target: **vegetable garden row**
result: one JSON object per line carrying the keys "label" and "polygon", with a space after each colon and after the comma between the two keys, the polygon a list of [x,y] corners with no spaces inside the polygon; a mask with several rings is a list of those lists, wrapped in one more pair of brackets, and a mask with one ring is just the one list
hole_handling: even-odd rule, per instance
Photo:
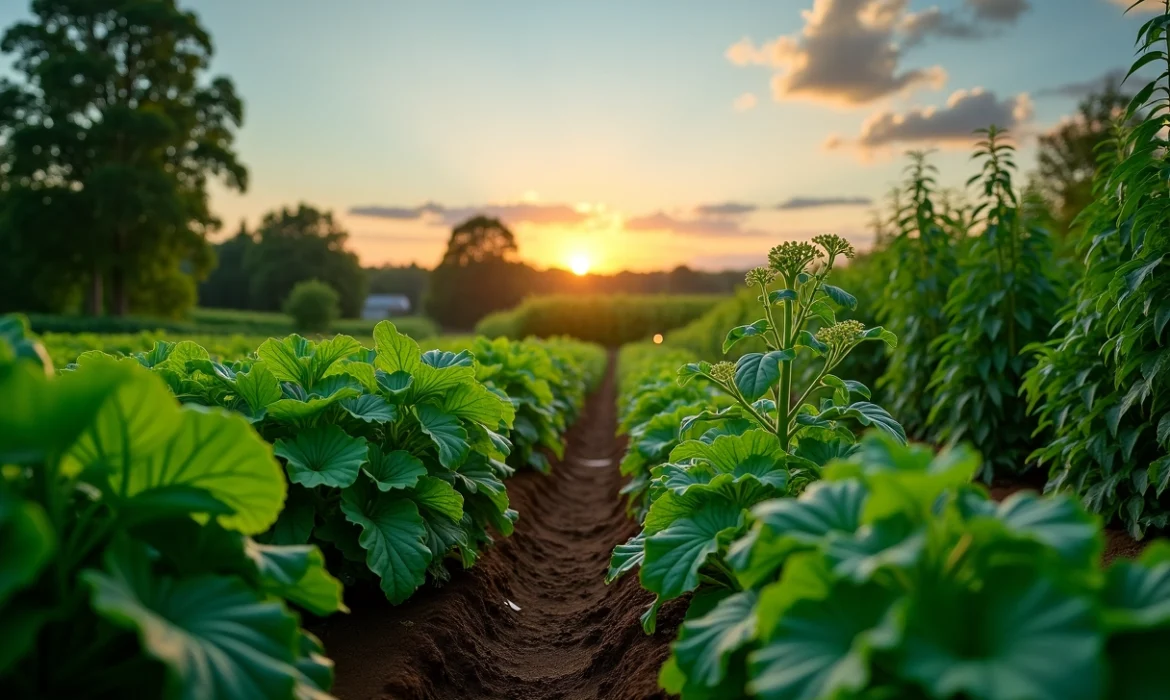
{"label": "vegetable garden row", "polygon": [[0,541],[0,618],[0,695],[7,697],[95,697],[258,698],[326,697],[333,668],[317,640],[301,626],[300,612],[321,616],[343,610],[342,585],[378,585],[392,604],[407,600],[425,580],[448,577],[448,558],[470,568],[493,535],[510,535],[518,513],[510,509],[505,481],[518,468],[548,469],[545,451],[555,455],[589,388],[599,380],[605,357],[602,349],[570,341],[474,341],[468,349],[423,351],[387,321],[376,327],[371,349],[344,335],[314,343],[298,336],[267,340],[248,358],[219,362],[192,341],[158,343],[151,351],[120,358],[88,351],[59,375],[18,317],[3,321],[0,349],[0,392],[7,407],[0,417]]}
{"label": "vegetable garden row", "polygon": [[[1136,539],[1164,529],[1170,512],[1170,276],[1165,271],[1170,245],[1170,7],[1142,26],[1134,72],[1153,65],[1161,72],[1139,91],[1102,150],[1094,205],[1081,216],[1083,269],[1062,268],[1029,200],[1015,192],[1013,148],[998,128],[985,129],[976,148],[978,203],[971,209],[935,211],[935,174],[921,154],[915,156],[894,222],[895,237],[863,265],[879,288],[877,313],[857,308],[857,296],[831,283],[853,247],[835,235],[774,247],[767,266],[747,273],[749,292],[692,327],[668,336],[667,349],[631,345],[623,350],[620,411],[631,444],[620,469],[630,478],[624,493],[642,531],[614,550],[608,580],[635,574],[656,598],[641,620],[649,633],[665,603],[683,597],[688,609],[659,680],[665,689],[686,699],[754,697],[768,700],[842,697],[1070,699],[1170,697],[1170,543],[1156,539],[1138,559],[1102,564],[1104,523],[1121,522]],[[998,502],[983,483],[1019,477],[1038,467],[1049,467],[1048,495],[1019,491]],[[730,323],[721,346],[700,359],[687,345],[711,343],[718,320]],[[942,445],[941,451],[907,442],[907,433]],[[1069,276],[1076,279],[1062,311],[1061,290]],[[868,315],[884,319],[889,329],[854,320]],[[890,359],[875,363],[873,351],[884,344]]]}

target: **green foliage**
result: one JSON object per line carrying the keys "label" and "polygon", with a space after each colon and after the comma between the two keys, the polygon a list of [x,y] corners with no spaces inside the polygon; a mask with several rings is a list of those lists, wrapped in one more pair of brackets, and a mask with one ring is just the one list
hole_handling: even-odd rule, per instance
{"label": "green foliage", "polygon": [[121,316],[134,310],[177,317],[193,302],[191,273],[200,278],[213,264],[206,236],[219,225],[208,206],[208,178],[221,177],[228,188],[243,190],[248,176],[232,149],[235,132],[242,123],[243,106],[229,78],[207,76],[213,53],[211,39],[194,13],[181,10],[173,0],[69,2],[38,0],[31,3],[31,17],[10,27],[0,42],[0,50],[11,55],[15,79],[0,84],[0,168],[8,180],[0,218],[5,235],[0,236],[0,300],[17,308],[58,311],[87,297],[90,314],[100,314],[107,306]]}
{"label": "green foliage", "polygon": [[1050,489],[1077,493],[1089,509],[1110,519],[1120,518],[1134,537],[1142,537],[1149,528],[1166,528],[1170,514],[1166,493],[1170,480],[1170,355],[1166,327],[1170,320],[1170,278],[1163,270],[1170,251],[1170,175],[1165,130],[1170,114],[1165,84],[1170,80],[1170,61],[1164,48],[1170,26],[1170,9],[1144,23],[1139,32],[1139,55],[1130,72],[1153,65],[1159,73],[1139,90],[1122,119],[1136,121],[1136,126],[1118,125],[1114,142],[1103,151],[1095,205],[1084,214],[1085,233],[1080,245],[1087,265],[1057,328],[1061,335],[1039,350],[1041,358],[1027,379],[1026,390],[1043,426],[1050,427],[1056,437],[1034,454],[1050,470]]}
{"label": "green foliage", "polygon": [[178,406],[161,379],[134,363],[90,356],[79,369],[56,376],[4,318],[0,340],[0,391],[7,405],[0,418],[0,614],[5,629],[0,644],[0,693],[6,697],[325,698],[332,681],[332,663],[322,655],[320,643],[299,625],[298,608],[319,616],[342,610],[341,584],[324,569],[324,559],[316,546],[267,546],[251,538],[276,523],[286,496],[286,484],[268,447],[242,416]]}
{"label": "green foliage", "polygon": [[937,441],[950,444],[968,441],[987,458],[982,478],[1022,472],[1034,442],[1037,420],[1029,419],[1026,402],[1020,395],[1024,374],[1035,361],[1027,345],[1046,340],[1063,293],[1053,275],[1051,236],[1028,219],[1013,187],[1014,147],[1006,140],[1004,132],[994,127],[976,132],[984,135],[973,157],[984,160],[981,173],[970,179],[969,184],[978,184],[984,200],[974,211],[975,220],[984,228],[959,255],[959,272],[951,286],[945,307],[946,331],[935,341],[939,359],[930,387],[935,399],[927,421]]}
{"label": "green foliage", "polygon": [[587,390],[595,387],[604,369],[606,358],[601,348],[573,342],[559,343],[531,340],[513,341],[503,338],[492,340],[480,337],[468,343],[458,342],[444,345],[445,349],[467,349],[476,357],[476,379],[510,400],[515,411],[512,433],[513,448],[506,462],[516,468],[529,467],[545,473],[550,469],[548,454],[562,459],[564,452],[563,436],[569,426],[579,417]]}
{"label": "green foliage", "polygon": [[889,256],[883,267],[889,272],[878,312],[878,320],[899,336],[899,346],[891,353],[888,368],[878,385],[889,398],[890,409],[901,421],[911,436],[920,437],[926,434],[926,422],[933,403],[932,392],[928,386],[940,362],[941,352],[935,341],[947,328],[944,310],[948,290],[958,274],[957,255],[964,230],[951,217],[937,212],[935,206],[936,168],[927,162],[925,153],[910,153],[912,161],[901,194],[909,201],[903,206],[899,198],[893,222],[896,233],[884,255]]}
{"label": "green foliage", "polygon": [[426,313],[447,328],[470,329],[487,314],[516,305],[524,296],[531,269],[514,260],[517,249],[514,234],[499,219],[478,215],[453,228],[443,260],[433,272],[425,303]]}
{"label": "green foliage", "polygon": [[476,326],[476,333],[490,337],[506,337],[518,339],[530,336],[545,337],[564,335],[611,347],[617,347],[626,343],[648,339],[655,334],[678,328],[698,318],[728,298],[719,296],[655,295],[549,295],[528,298],[514,309],[489,315]]}
{"label": "green foliage", "polygon": [[352,319],[359,315],[367,295],[366,275],[355,253],[347,249],[348,235],[334,220],[332,213],[303,203],[294,210],[287,207],[266,214],[255,232],[250,235],[253,243],[245,248],[242,258],[242,275],[248,279],[249,291],[247,299],[235,299],[229,308],[248,308],[266,311],[279,311],[293,289],[300,282],[315,279],[325,282],[339,294],[341,316]]}
{"label": "green foliage", "polygon": [[296,283],[284,304],[284,311],[293,318],[296,328],[299,332],[314,333],[326,333],[340,314],[340,297],[336,291],[326,283],[314,279]]}
{"label": "green foliage", "polygon": [[[758,314],[756,296],[750,289],[744,289],[739,294],[724,299],[698,318],[674,331],[665,333],[665,345],[690,352],[706,361],[735,360],[749,352],[757,352],[765,347],[762,338],[745,339],[724,352],[724,329],[731,327],[747,327],[756,320]],[[885,276],[879,266],[884,262],[882,255],[860,254],[834,271],[834,279],[842,287],[849,289],[857,300],[854,308],[841,307],[836,310],[836,317],[841,320],[854,319],[873,326],[875,320],[873,311],[881,297],[881,287]],[[874,386],[885,371],[888,355],[880,345],[870,344],[856,349],[844,359],[838,369],[838,373],[856,378],[869,386]],[[807,384],[815,378],[815,366],[806,365],[799,370],[799,381]],[[821,319],[812,318],[810,328],[815,332],[821,325]]]}
{"label": "green foliage", "polygon": [[[315,342],[296,335],[265,341],[244,359],[213,360],[205,349],[191,342],[159,343],[148,352],[135,353],[132,361],[152,368],[184,403],[221,407],[243,415],[272,446],[290,481],[287,508],[260,539],[275,545],[319,544],[331,569],[347,582],[377,581],[391,603],[403,602],[429,577],[446,581],[448,558],[470,568],[491,538],[489,529],[509,536],[517,515],[509,506],[504,481],[514,470],[504,461],[517,446],[528,461],[542,444],[559,443],[560,433],[532,436],[516,427],[517,406],[551,406],[541,417],[562,431],[579,408],[595,365],[577,366],[577,352],[535,342],[490,347],[489,358],[501,365],[478,365],[469,351],[422,350],[386,320],[375,327],[373,350],[342,334]],[[517,367],[520,374],[535,366],[558,387],[549,405],[527,393],[536,384],[510,383],[515,397],[476,379],[477,372],[488,380],[505,365]],[[90,356],[83,354],[78,363],[84,367]]]}
{"label": "green foliage", "polygon": [[1102,573],[1099,562],[1103,544],[1099,523],[1070,498],[1019,493],[997,505],[981,487],[967,483],[981,468],[978,457],[966,448],[934,455],[926,447],[906,447],[887,436],[872,435],[848,458],[826,466],[823,480],[796,497],[759,501],[739,523],[710,509],[704,521],[711,529],[727,525],[727,568],[696,595],[659,679],[668,691],[690,698],[954,697],[985,698],[1142,698],[1168,682],[1163,665],[1138,661],[1133,655],[1144,643],[1157,645],[1146,658],[1157,658],[1168,630],[1170,548],[1155,545],[1138,561],[1120,561]]}
{"label": "green foliage", "polygon": [[[828,283],[837,258],[853,256],[852,247],[838,236],[817,236],[814,243],[786,243],[771,249],[769,267],[750,270],[745,281],[756,293],[764,318],[728,331],[723,347],[725,352],[745,338],[763,338],[764,351],[743,354],[736,363],[689,362],[677,371],[677,384],[670,384],[661,365],[645,360],[637,378],[622,379],[621,428],[630,434],[630,447],[620,469],[632,479],[624,491],[632,511],[643,517],[643,530],[614,553],[607,581],[638,569],[643,586],[658,596],[642,620],[648,630],[654,627],[658,605],[700,588],[739,590],[728,560],[728,544],[743,532],[747,511],[760,502],[797,493],[819,478],[824,464],[855,449],[854,427],[873,427],[904,443],[903,428],[881,407],[868,401],[871,391],[858,381],[843,379],[832,373],[856,347],[873,340],[896,346],[895,336],[879,327],[867,329],[857,320],[835,321],[835,307],[852,308],[857,301],[844,290]],[[811,361],[817,368],[813,380],[801,390],[793,387],[794,366]],[[817,317],[821,326],[814,335],[807,327]],[[694,604],[699,606],[707,593],[699,593]]]}

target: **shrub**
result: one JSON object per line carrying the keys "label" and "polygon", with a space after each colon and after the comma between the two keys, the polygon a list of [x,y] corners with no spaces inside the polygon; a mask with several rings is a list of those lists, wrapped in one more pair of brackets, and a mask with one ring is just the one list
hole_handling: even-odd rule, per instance
{"label": "shrub", "polygon": [[714,295],[549,295],[529,298],[513,309],[488,315],[476,328],[476,333],[490,337],[506,337],[519,340],[528,336],[547,337],[564,335],[612,347],[644,339],[682,326],[698,318],[728,297]]}
{"label": "shrub", "polygon": [[301,332],[315,333],[326,333],[332,324],[340,315],[340,295],[326,283],[314,279],[300,282],[294,286],[284,304],[284,312],[292,316],[296,329]]}

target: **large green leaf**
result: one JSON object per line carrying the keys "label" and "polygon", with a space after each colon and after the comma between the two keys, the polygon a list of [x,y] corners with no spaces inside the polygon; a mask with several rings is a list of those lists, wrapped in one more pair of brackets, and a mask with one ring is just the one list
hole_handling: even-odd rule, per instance
{"label": "large green leaf", "polygon": [[0,482],[0,609],[12,595],[33,583],[56,549],[56,536],[40,504],[26,501],[8,492]]}
{"label": "large green leaf", "polygon": [[398,408],[377,394],[364,394],[356,397],[342,400],[339,405],[347,412],[354,417],[367,422],[383,423],[395,421],[398,416],[397,412]]}
{"label": "large green leaf", "polygon": [[[167,516],[178,512],[217,514],[222,525],[251,534],[265,530],[274,522],[285,496],[285,485],[268,446],[252,430],[245,418],[219,410],[190,406],[180,410],[161,382],[144,370],[136,370],[110,394],[67,456],[66,467],[73,472],[82,472],[99,486],[108,479],[109,488],[137,518]],[[97,362],[77,371],[75,375],[116,371],[107,364]]]}
{"label": "large green leaf", "polygon": [[308,487],[324,486],[342,488],[349,486],[355,482],[362,466],[367,462],[368,446],[364,438],[349,436],[337,425],[326,425],[300,432],[290,440],[278,439],[274,446],[274,454],[285,459],[289,481]]}
{"label": "large green leaf", "polygon": [[363,530],[358,543],[367,551],[367,566],[381,579],[381,587],[390,603],[397,604],[403,602],[424,582],[426,570],[433,555],[426,545],[427,529],[415,503],[400,495],[381,492],[364,482],[360,481],[344,491],[341,506],[347,520],[359,526]]}
{"label": "large green leaf", "polygon": [[[75,473],[87,468],[127,471],[134,459],[141,459],[158,450],[173,437],[184,419],[176,401],[160,378],[127,362],[122,367],[131,370],[126,379],[110,389],[96,414],[92,415],[88,424],[66,457],[65,470]],[[113,360],[96,359],[82,368],[61,378],[61,385],[48,387],[49,392],[62,388],[72,389],[74,377],[97,376],[119,372],[112,366]],[[53,416],[45,415],[42,420],[53,420]]]}
{"label": "large green leaf", "polygon": [[350,336],[342,335],[337,335],[332,338],[321,341],[314,346],[309,364],[310,381],[306,388],[313,387],[330,373],[335,364],[347,357],[359,352],[363,349],[360,343]]}
{"label": "large green leaf", "polygon": [[419,477],[417,485],[408,492],[411,499],[422,508],[442,515],[456,522],[460,520],[463,514],[463,497],[447,482],[437,478],[428,476]]}
{"label": "large green leaf", "polygon": [[260,345],[256,352],[257,356],[263,361],[274,376],[280,381],[292,382],[307,388],[312,384],[310,361],[313,350],[311,342],[297,334],[292,334],[281,339],[269,338]]}
{"label": "large green leaf", "polygon": [[237,577],[202,575],[178,579],[152,574],[145,550],[119,547],[107,552],[104,571],[90,570],[82,572],[81,579],[91,590],[91,604],[97,613],[114,624],[136,631],[144,653],[162,663],[167,671],[166,697],[181,700],[279,698],[292,698],[296,679],[294,651],[298,632],[297,620],[278,602],[261,597]]}
{"label": "large green leaf", "polygon": [[900,674],[921,684],[934,697],[964,696],[975,699],[1032,698],[1039,700],[1075,700],[1101,697],[1105,676],[1102,664],[1103,641],[1093,604],[1087,597],[1063,590],[1028,568],[991,572],[979,591],[956,588],[954,582],[933,583],[918,590],[911,602]]}
{"label": "large green leaf", "polygon": [[779,380],[781,371],[780,366],[782,362],[791,361],[796,357],[794,351],[789,350],[777,350],[766,353],[750,353],[741,357],[736,363],[735,376],[735,385],[747,401],[754,401],[766,395]]}
{"label": "large green leaf", "polygon": [[1003,524],[1003,528],[994,536],[1033,540],[1057,552],[1071,567],[1087,568],[1097,561],[1102,547],[1100,527],[1096,519],[1085,511],[1079,503],[1064,495],[1041,496],[1026,491],[1014,494],[998,504],[968,491],[959,502],[972,517],[985,517]]}
{"label": "large green leaf", "polygon": [[401,450],[395,450],[385,454],[377,444],[370,444],[368,454],[369,460],[363,469],[375,482],[379,490],[386,491],[411,488],[417,484],[420,477],[427,474],[427,469],[420,460],[408,452]]}
{"label": "large green leaf", "polygon": [[22,362],[0,367],[0,394],[3,398],[5,410],[0,411],[0,463],[40,462],[49,452],[55,453],[73,444],[84,431],[92,428],[97,415],[107,403],[124,394],[121,401],[131,404],[139,389],[146,394],[139,399],[153,406],[168,404],[160,418],[159,431],[148,431],[146,445],[162,442],[174,427],[177,412],[172,408],[174,400],[161,380],[134,364],[103,358],[80,370],[66,373],[58,377],[46,376],[44,368],[32,362]]}
{"label": "large green leaf", "polygon": [[1119,560],[1113,564],[1107,572],[1105,588],[1102,593],[1102,603],[1105,621],[1110,630],[1123,631],[1161,629],[1163,634],[1170,625],[1170,546],[1163,542],[1155,542],[1143,555],[1140,561]]}
{"label": "large green leaf", "polygon": [[660,595],[663,600],[670,600],[696,588],[699,582],[699,571],[710,555],[715,554],[729,542],[742,524],[744,509],[740,504],[709,494],[699,494],[680,497],[668,492],[656,501],[650,509],[660,508],[660,518],[663,502],[673,509],[674,503],[685,499],[692,501],[684,506],[685,513],[673,519],[668,526],[653,532],[647,527],[645,554],[640,576],[645,588]]}
{"label": "large green leaf", "polygon": [[717,687],[726,677],[729,657],[756,636],[756,623],[755,608],[759,594],[755,591],[744,591],[729,596],[720,601],[709,613],[695,619],[688,619],[681,629],[678,641],[672,646],[677,665],[691,683],[710,688]]}
{"label": "large green leaf", "polygon": [[400,333],[390,321],[381,321],[376,326],[373,333],[376,353],[375,366],[389,375],[400,371],[413,375],[421,363],[421,352],[416,342],[412,339]]}
{"label": "large green leaf", "polygon": [[611,557],[609,569],[606,576],[606,584],[610,583],[631,571],[641,566],[644,559],[645,549],[645,532],[640,532],[624,543],[615,547]]}
{"label": "large green leaf", "polygon": [[267,410],[267,417],[275,421],[291,423],[308,421],[322,414],[332,406],[344,400],[358,397],[362,393],[360,389],[350,386],[346,386],[327,396],[308,396],[303,399],[297,398],[283,398],[269,404]]}
{"label": "large green leaf", "polygon": [[767,457],[778,463],[785,455],[775,434],[761,429],[753,429],[738,435],[721,435],[709,443],[698,440],[689,440],[679,444],[670,452],[670,461],[676,462],[688,459],[700,459],[710,463],[722,472],[731,473],[744,462],[754,457]]}
{"label": "large green leaf", "polygon": [[464,460],[469,450],[468,437],[458,418],[434,406],[428,405],[416,406],[416,413],[422,429],[433,441],[438,448],[440,463],[447,468],[454,468]]}
{"label": "large green leaf", "polygon": [[817,574],[805,570],[805,560],[796,560],[793,569],[779,582],[766,587],[761,594],[759,619],[762,647],[750,655],[751,679],[747,688],[764,700],[814,700],[819,698],[844,696],[867,687],[870,677],[870,658],[874,648],[892,646],[897,640],[898,632],[889,592],[874,584],[857,586],[842,582],[825,589],[808,585]]}
{"label": "large green leaf", "polygon": [[247,371],[236,374],[235,390],[248,406],[250,417],[260,418],[264,416],[269,405],[281,399],[282,395],[278,381],[263,361],[256,361]]}
{"label": "large green leaf", "polygon": [[325,570],[325,559],[317,546],[272,546],[246,541],[245,552],[255,567],[262,590],[297,604],[316,615],[323,616],[346,609],[342,601],[342,584]]}
{"label": "large green leaf", "polygon": [[461,418],[482,423],[492,429],[497,429],[502,422],[506,427],[511,427],[515,417],[515,411],[510,401],[503,399],[477,382],[463,382],[452,388],[443,396],[440,407],[443,411]]}

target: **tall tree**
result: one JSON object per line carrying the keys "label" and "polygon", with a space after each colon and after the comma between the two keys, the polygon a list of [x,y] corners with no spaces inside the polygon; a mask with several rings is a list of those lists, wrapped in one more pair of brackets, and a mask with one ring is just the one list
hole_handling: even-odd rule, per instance
{"label": "tall tree", "polygon": [[1132,97],[1119,91],[1116,87],[1109,85],[1102,91],[1088,96],[1078,106],[1077,113],[1050,132],[1039,137],[1037,159],[1037,169],[1034,184],[1054,208],[1054,219],[1060,233],[1067,234],[1074,220],[1094,199],[1094,181],[1099,155],[1109,158],[1108,154],[1099,154],[1100,149],[1111,149],[1111,134],[1114,123],[1124,116]]}
{"label": "tall tree", "polygon": [[480,215],[474,217],[454,228],[441,264],[434,270],[425,304],[428,315],[449,328],[468,329],[490,312],[512,307],[522,299],[526,291],[531,289],[535,270],[512,259],[518,251],[513,233],[497,219]]}
{"label": "tall tree", "polygon": [[249,284],[250,307],[263,310],[280,310],[292,289],[299,282],[315,278],[326,283],[340,294],[341,315],[352,318],[359,314],[366,298],[367,279],[356,254],[346,248],[348,234],[334,221],[332,213],[301,203],[296,210],[286,208],[266,214],[253,238],[256,243],[245,247],[243,265]]}
{"label": "tall tree", "polygon": [[[0,50],[15,56],[14,69],[21,79],[0,81],[0,166],[9,176],[0,253],[14,252],[23,260],[36,260],[33,293],[61,295],[88,282],[89,310],[96,315],[104,310],[103,296],[108,285],[114,313],[127,314],[133,300],[152,300],[154,289],[169,290],[167,298],[194,300],[192,279],[185,282],[192,292],[174,294],[176,276],[205,274],[212,261],[205,235],[219,225],[208,209],[207,183],[210,176],[221,177],[229,188],[244,190],[248,176],[232,149],[235,132],[242,123],[243,106],[230,79],[205,77],[213,51],[211,39],[193,13],[180,10],[172,0],[32,0],[32,20],[13,25],[0,41]],[[38,306],[59,306],[61,299],[42,299]]]}
{"label": "tall tree", "polygon": [[461,266],[467,266],[474,263],[497,262],[511,259],[518,250],[513,233],[497,218],[480,215],[468,220],[454,228],[441,264]]}

